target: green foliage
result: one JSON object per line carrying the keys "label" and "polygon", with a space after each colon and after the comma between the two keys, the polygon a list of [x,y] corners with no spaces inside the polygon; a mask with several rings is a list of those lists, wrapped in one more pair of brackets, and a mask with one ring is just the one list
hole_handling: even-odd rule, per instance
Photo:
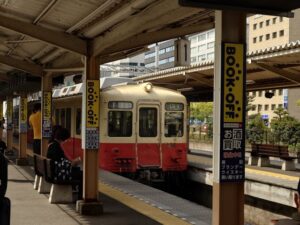
{"label": "green foliage", "polygon": [[261,143],[263,142],[265,130],[267,129],[262,118],[260,114],[256,114],[256,115],[249,116],[248,120],[247,129],[247,136],[249,143]]}
{"label": "green foliage", "polygon": [[293,117],[289,116],[288,112],[284,109],[283,108],[279,108],[274,111],[274,112],[277,116],[272,119],[271,123],[271,127],[272,133],[276,142],[282,143],[293,146],[294,146],[295,149],[297,145],[300,141],[300,122],[296,119]]}
{"label": "green foliage", "polygon": [[204,121],[209,117],[211,117],[213,113],[213,103],[211,102],[203,102],[199,103],[191,103],[190,112],[190,117],[192,118],[196,118],[201,121],[203,122]]}
{"label": "green foliage", "polygon": [[247,112],[253,109],[254,107],[255,106],[251,103],[253,102],[255,97],[252,95],[250,96],[248,93],[247,95],[247,99],[246,108],[246,112]]}

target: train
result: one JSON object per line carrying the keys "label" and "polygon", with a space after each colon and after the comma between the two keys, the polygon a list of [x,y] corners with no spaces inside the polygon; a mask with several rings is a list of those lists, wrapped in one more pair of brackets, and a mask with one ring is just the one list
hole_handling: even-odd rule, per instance
{"label": "train", "polygon": [[[179,92],[165,88],[156,86],[150,83],[138,83],[127,80],[124,84],[124,79],[116,79],[110,78],[100,82],[100,127],[99,168],[113,172],[123,174],[128,174],[153,180],[160,180],[186,171],[187,167],[187,105],[186,98]],[[82,96],[83,84],[79,83],[74,85],[53,89],[53,112],[55,123],[67,128],[71,134],[71,138],[64,142],[62,146],[67,157],[71,159],[78,157],[83,157],[83,151],[81,147]],[[28,103],[30,110],[32,103],[37,101],[35,100]],[[18,106],[13,109],[17,110]]]}

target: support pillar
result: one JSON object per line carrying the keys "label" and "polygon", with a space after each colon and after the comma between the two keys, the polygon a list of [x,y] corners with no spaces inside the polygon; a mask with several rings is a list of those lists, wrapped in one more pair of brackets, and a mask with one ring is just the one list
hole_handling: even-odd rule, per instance
{"label": "support pillar", "polygon": [[84,82],[85,90],[83,94],[82,105],[82,119],[83,123],[82,136],[82,145],[84,153],[83,164],[83,200],[79,200],[76,205],[76,209],[80,214],[87,215],[99,215],[103,213],[103,209],[102,204],[98,199],[98,179],[99,161],[98,163],[99,155],[99,122],[100,114],[99,110],[100,104],[100,88],[99,75],[100,67],[98,61],[95,57],[85,57],[85,75]]}
{"label": "support pillar", "polygon": [[47,155],[48,143],[52,133],[52,74],[50,73],[44,73],[42,77],[42,91],[41,110],[42,108],[41,115],[42,113],[41,120],[41,127],[42,133],[41,138],[42,136],[41,143],[41,153],[42,157]]}
{"label": "support pillar", "polygon": [[22,166],[28,165],[27,155],[26,150],[27,152],[27,94],[25,93],[21,93],[20,97],[19,112],[19,157],[16,161],[16,164]]}
{"label": "support pillar", "polygon": [[246,13],[235,11],[216,11],[216,29],[215,60],[214,91],[214,114],[213,169],[214,178],[213,183],[213,225],[244,225],[244,205],[245,145],[245,81],[246,73],[245,69],[246,17]]}
{"label": "support pillar", "polygon": [[11,151],[12,150],[13,138],[13,100],[12,96],[8,96],[7,99],[7,121],[6,136],[6,140],[7,150]]}

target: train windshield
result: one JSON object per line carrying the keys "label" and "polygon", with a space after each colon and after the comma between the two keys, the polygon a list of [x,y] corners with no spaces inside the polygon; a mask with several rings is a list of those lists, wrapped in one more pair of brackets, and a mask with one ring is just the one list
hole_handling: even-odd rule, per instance
{"label": "train windshield", "polygon": [[165,115],[165,137],[182,137],[183,135],[183,126],[184,116],[183,112],[166,112]]}
{"label": "train windshield", "polygon": [[130,111],[109,111],[108,116],[108,136],[113,137],[128,137],[132,136],[132,112]]}

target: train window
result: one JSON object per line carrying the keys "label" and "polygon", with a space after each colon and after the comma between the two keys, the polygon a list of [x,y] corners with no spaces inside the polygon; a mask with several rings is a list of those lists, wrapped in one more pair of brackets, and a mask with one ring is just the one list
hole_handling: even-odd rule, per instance
{"label": "train window", "polygon": [[82,109],[78,108],[76,110],[76,135],[80,135],[81,133],[81,110]]}
{"label": "train window", "polygon": [[66,111],[66,129],[71,132],[71,108],[67,108]]}
{"label": "train window", "polygon": [[166,112],[165,115],[165,137],[182,137],[183,135],[183,113],[181,112]]}
{"label": "train window", "polygon": [[157,135],[157,109],[155,108],[140,108],[139,111],[139,136],[142,137],[156,137]]}
{"label": "train window", "polygon": [[181,103],[166,103],[165,105],[165,109],[168,111],[183,111],[184,107],[185,106]]}
{"label": "train window", "polygon": [[108,103],[108,108],[111,109],[131,109],[133,108],[133,104],[132,102],[118,101],[111,101],[109,102]]}
{"label": "train window", "polygon": [[132,136],[132,112],[130,111],[109,111],[108,116],[108,136],[113,137],[128,137]]}

